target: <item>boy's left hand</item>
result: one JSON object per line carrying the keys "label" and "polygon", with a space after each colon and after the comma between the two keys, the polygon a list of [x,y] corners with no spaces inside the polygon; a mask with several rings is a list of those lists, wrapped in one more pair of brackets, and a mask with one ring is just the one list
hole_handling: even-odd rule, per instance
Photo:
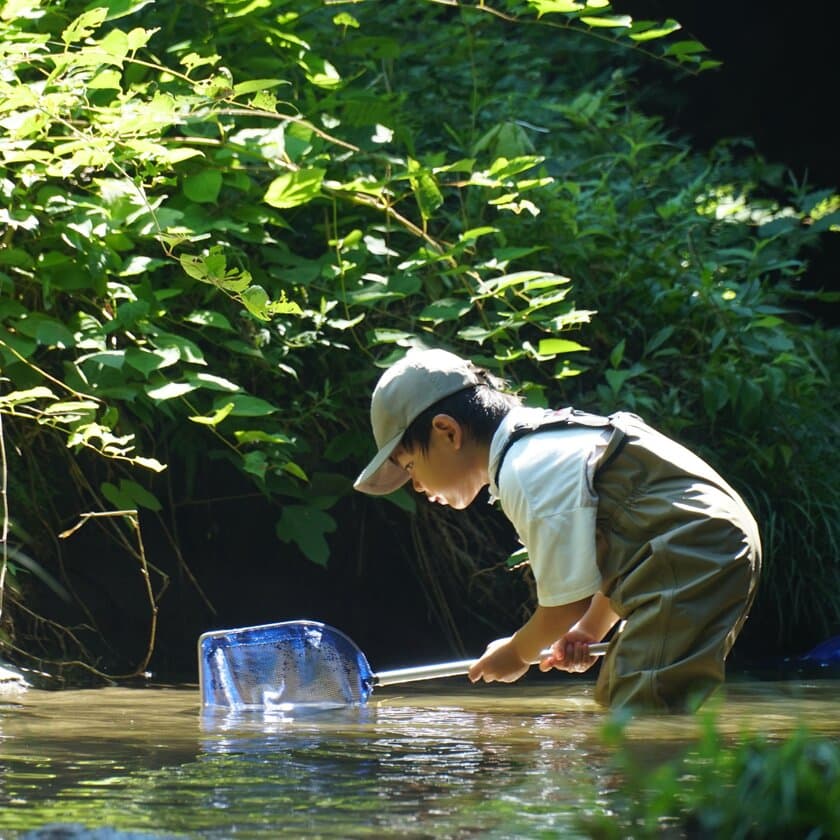
{"label": "boy's left hand", "polygon": [[542,659],[539,664],[540,671],[546,672],[553,668],[570,672],[584,672],[596,663],[597,659],[589,654],[589,644],[598,641],[593,636],[581,630],[572,629],[551,646],[551,655]]}
{"label": "boy's left hand", "polygon": [[520,678],[530,667],[530,663],[524,663],[519,656],[512,641],[512,637],[495,640],[490,643],[482,657],[475,662],[468,672],[469,679],[473,682],[480,680],[486,682],[499,681],[506,682],[513,682]]}

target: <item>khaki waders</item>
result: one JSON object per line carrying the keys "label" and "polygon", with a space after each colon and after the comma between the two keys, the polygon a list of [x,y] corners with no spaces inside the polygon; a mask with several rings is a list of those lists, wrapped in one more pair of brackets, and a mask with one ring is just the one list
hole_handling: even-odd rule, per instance
{"label": "khaki waders", "polygon": [[593,482],[599,498],[596,535],[599,567],[603,578],[602,590],[625,623],[603,660],[595,691],[596,701],[608,706],[681,711],[693,710],[724,681],[725,659],[743,625],[754,598],[761,564],[761,549],[757,525],[739,495],[704,461],[682,446],[650,428],[635,415],[620,412],[608,418],[615,431]]}

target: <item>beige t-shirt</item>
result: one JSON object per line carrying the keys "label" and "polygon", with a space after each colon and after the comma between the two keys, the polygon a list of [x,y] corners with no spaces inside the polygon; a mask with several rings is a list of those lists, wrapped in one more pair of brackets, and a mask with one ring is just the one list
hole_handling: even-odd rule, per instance
{"label": "beige t-shirt", "polygon": [[495,480],[498,461],[506,441],[515,426],[520,423],[531,423],[546,413],[543,409],[523,407],[511,410],[497,430],[490,447],[490,500],[498,499],[506,516],[510,519],[527,551],[536,583],[538,601],[541,606],[559,606],[591,596],[601,587],[601,577],[596,558],[595,533],[597,498],[593,488],[594,471],[611,435],[611,430],[573,425],[527,434],[515,442],[505,454],[497,486]]}

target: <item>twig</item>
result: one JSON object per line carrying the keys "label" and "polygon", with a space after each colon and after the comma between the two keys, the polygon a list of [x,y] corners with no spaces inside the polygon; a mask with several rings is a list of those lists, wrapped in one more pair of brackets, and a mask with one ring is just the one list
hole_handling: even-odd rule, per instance
{"label": "twig", "polygon": [[[89,512],[81,515],[79,521],[75,526],[60,533],[59,538],[65,539],[76,532],[91,519],[105,517],[126,517],[130,521],[137,539],[140,568],[148,597],[151,611],[151,617],[148,646],[142,661],[133,672],[115,677],[110,679],[123,679],[143,675],[146,671],[154,651],[158,617],[158,599],[168,585],[168,577],[164,575],[164,587],[156,598],[149,574],[149,565],[147,560],[140,527],[138,513],[136,509],[129,510]],[[156,569],[159,574],[163,575],[162,571]]]}

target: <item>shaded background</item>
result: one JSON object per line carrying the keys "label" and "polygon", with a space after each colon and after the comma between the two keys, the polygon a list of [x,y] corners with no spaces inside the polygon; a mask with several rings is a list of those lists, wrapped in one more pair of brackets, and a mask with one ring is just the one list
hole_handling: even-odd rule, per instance
{"label": "shaded background", "polygon": [[[652,85],[651,94],[643,101],[650,112],[663,114],[668,125],[694,138],[697,147],[706,149],[722,138],[750,138],[765,159],[787,165],[798,179],[816,188],[840,188],[840,167],[835,115],[840,85],[837,32],[840,25],[840,5],[834,2],[814,5],[760,4],[714,0],[616,0],[613,7],[636,18],[677,19],[683,27],[705,45],[724,66],[678,81],[652,61],[645,66],[639,79]],[[840,237],[835,236],[813,257],[806,283],[810,289],[840,289],[837,266],[840,261]],[[827,323],[839,324],[837,306],[818,311]]]}

